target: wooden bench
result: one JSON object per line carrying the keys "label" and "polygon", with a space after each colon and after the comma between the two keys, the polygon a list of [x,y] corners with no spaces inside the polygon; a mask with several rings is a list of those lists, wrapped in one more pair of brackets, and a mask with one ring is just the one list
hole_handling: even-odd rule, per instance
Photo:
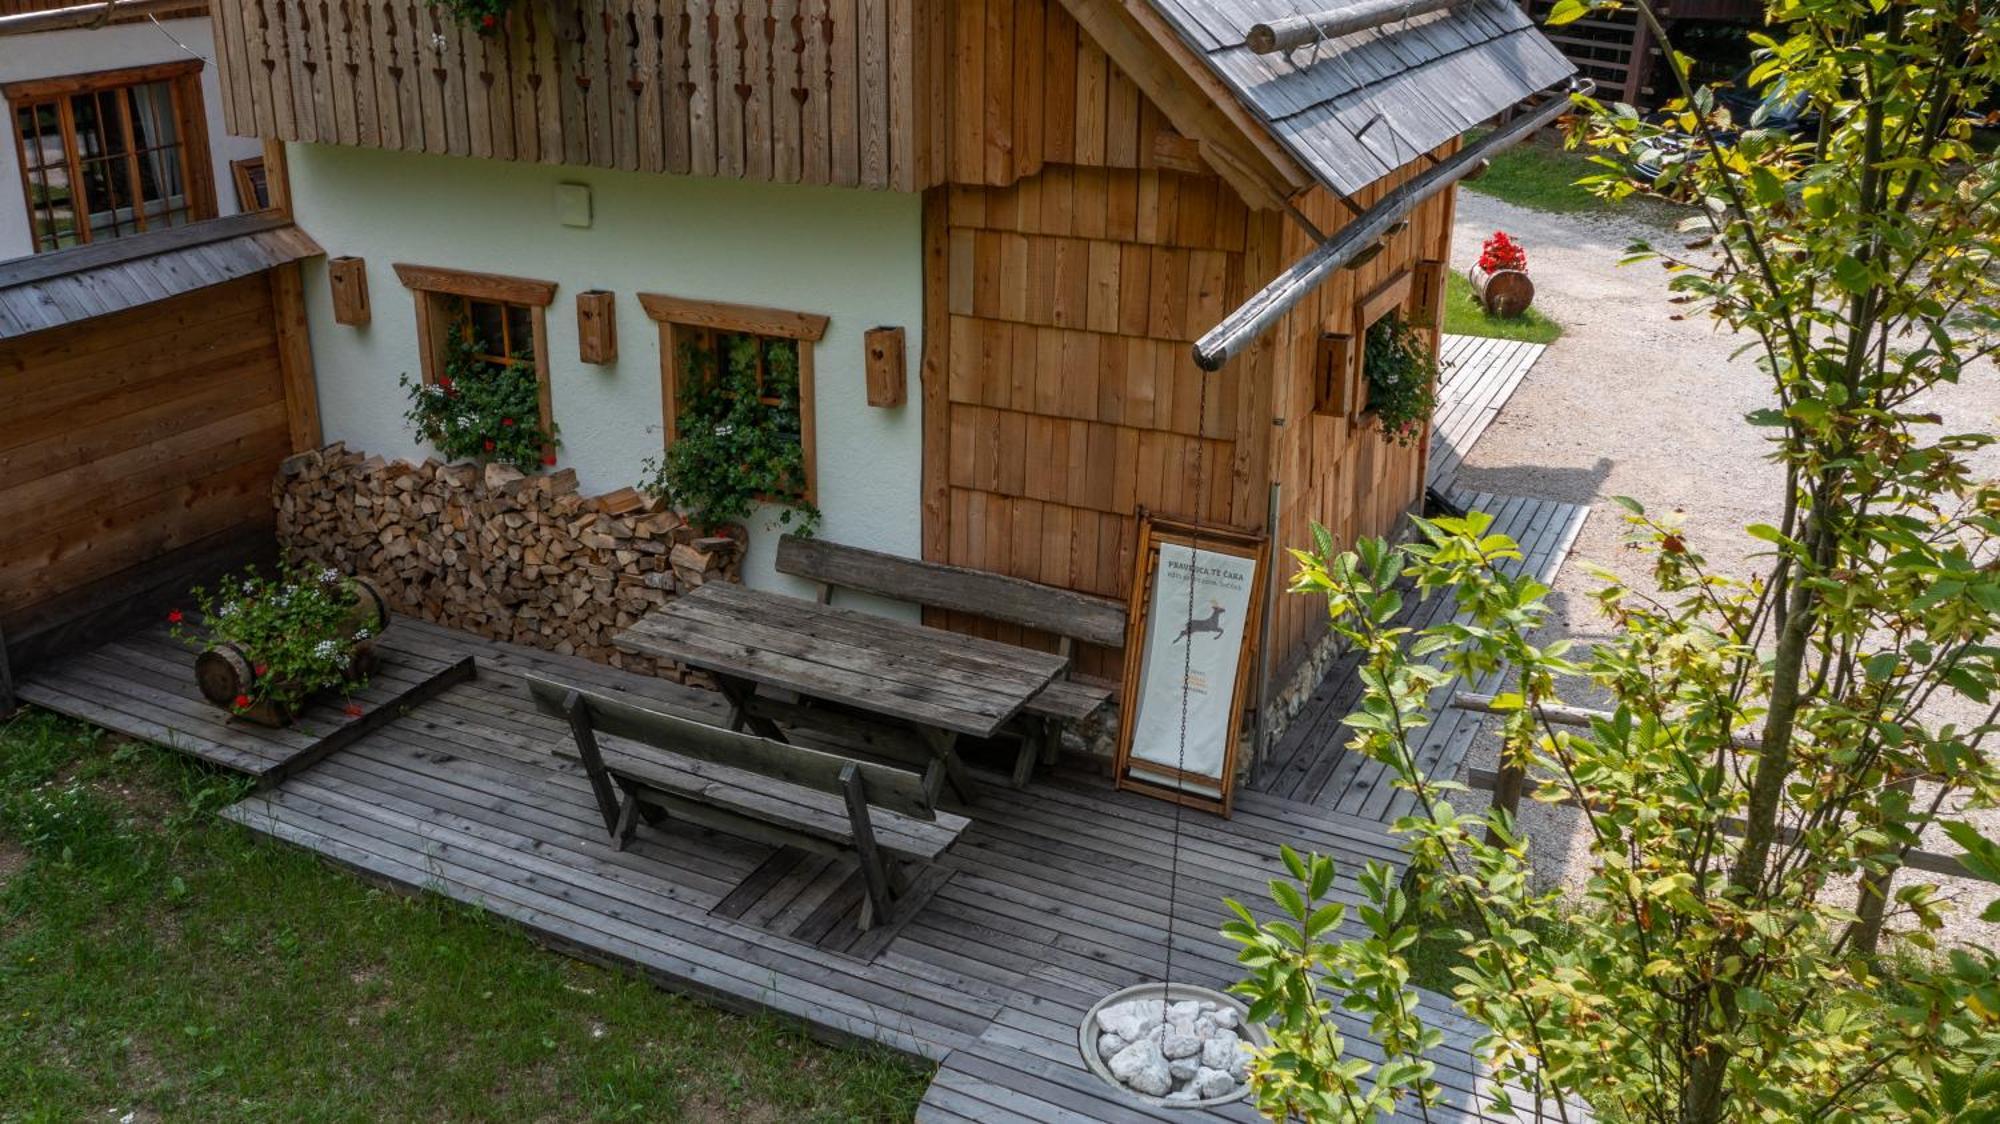
{"label": "wooden bench", "polygon": [[[785,535],[779,541],[775,569],[817,583],[821,602],[829,602],[835,587],[1041,630],[1057,636],[1061,655],[1070,656],[1077,641],[1115,648],[1125,644],[1126,606],[1111,600],[999,574],[897,556],[817,539]],[[1038,754],[1052,761],[1063,724],[1083,721],[1113,698],[1112,687],[1076,679],[1072,674],[1058,678],[1027,704],[1022,725],[1026,728],[1012,778],[1017,787],[1025,783]]]}
{"label": "wooden bench", "polygon": [[[946,776],[940,762],[921,773],[719,728],[530,674],[524,677],[538,710],[566,720],[608,832],[621,851],[632,840],[640,819],[654,825],[667,816],[762,842],[830,855],[855,854],[866,886],[859,925],[863,931],[892,916],[895,903],[910,886],[902,865],[932,863],[954,844],[969,820],[936,810],[936,798]],[[600,733],[638,743],[630,748],[600,746]]]}

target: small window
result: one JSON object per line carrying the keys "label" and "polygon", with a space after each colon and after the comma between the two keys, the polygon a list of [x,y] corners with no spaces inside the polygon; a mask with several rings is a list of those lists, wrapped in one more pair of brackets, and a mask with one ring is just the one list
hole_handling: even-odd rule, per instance
{"label": "small window", "polygon": [[825,316],[640,293],[641,303],[661,327],[663,422],[668,445],[690,426],[727,424],[730,416],[741,416],[744,394],[753,396],[759,421],[768,424],[769,431],[798,446],[802,479],[795,482],[799,494],[810,503],[816,496],[813,427],[813,345],[823,336],[827,322]]}
{"label": "small window", "polygon": [[546,429],[553,423],[549,373],[545,309],[553,300],[556,287],[553,283],[500,275],[451,270],[397,263],[394,267],[399,277],[412,292],[416,303],[423,383],[435,385],[448,357],[456,347],[471,345],[473,358],[496,364],[520,363],[536,372],[541,425]]}
{"label": "small window", "polygon": [[0,88],[9,104],[35,250],[45,252],[214,218],[215,202],[199,83],[200,61],[190,61],[15,83]]}

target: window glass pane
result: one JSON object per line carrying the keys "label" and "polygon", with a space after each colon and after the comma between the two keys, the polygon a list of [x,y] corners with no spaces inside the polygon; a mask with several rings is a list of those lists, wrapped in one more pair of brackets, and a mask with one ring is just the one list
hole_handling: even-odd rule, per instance
{"label": "window glass pane", "polygon": [[[203,174],[201,165],[191,165],[179,127],[176,91],[198,99],[198,93],[182,79],[165,79],[136,84],[116,83],[55,96],[50,101],[12,106],[12,125],[22,153],[27,207],[38,252],[210,217],[197,211],[196,201],[207,193],[190,190],[189,176]],[[199,113],[198,100],[186,108]]]}
{"label": "window glass pane", "polygon": [[471,327],[474,334],[476,347],[484,354],[499,355],[505,344],[505,327],[502,307],[496,303],[484,301],[468,301]]}
{"label": "window glass pane", "polygon": [[534,360],[533,347],[532,312],[527,306],[509,304],[505,306],[508,329],[508,345],[511,356],[530,360]]}

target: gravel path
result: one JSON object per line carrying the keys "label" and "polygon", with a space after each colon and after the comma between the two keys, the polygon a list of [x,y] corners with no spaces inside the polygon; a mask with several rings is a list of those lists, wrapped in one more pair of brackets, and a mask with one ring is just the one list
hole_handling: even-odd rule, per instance
{"label": "gravel path", "polygon": [[[1653,512],[1686,511],[1689,545],[1719,571],[1743,575],[1757,566],[1755,543],[1740,531],[1749,522],[1775,522],[1781,477],[1757,432],[1741,419],[1771,399],[1749,355],[1731,357],[1744,340],[1715,330],[1707,320],[1674,321],[1665,271],[1658,264],[1618,265],[1626,246],[1641,236],[1671,245],[1672,233],[1619,217],[1556,215],[1528,210],[1467,191],[1459,196],[1453,266],[1466,268],[1492,230],[1506,230],[1525,247],[1537,286],[1536,306],[1565,327],[1467,457],[1456,484],[1467,490],[1545,497],[1592,506],[1592,514],[1554,587],[1552,630],[1588,645],[1608,635],[1592,597],[1600,582],[1586,570],[1593,563],[1640,589],[1651,589],[1646,556],[1623,545],[1627,527],[1615,496],[1632,496]],[[1522,812],[1539,870],[1576,886],[1587,876],[1582,824],[1575,813],[1535,806]],[[1953,430],[1993,429],[2000,418],[2000,379],[1990,367],[1925,404],[1942,413]],[[2000,944],[2000,926],[1979,924],[1975,915],[2000,889],[1962,880],[1947,880],[1947,890],[1969,905],[1948,922],[1949,936],[1992,947]],[[1492,768],[1496,738],[1480,738],[1468,763]],[[1989,449],[1978,468],[2000,476],[2000,455]],[[2000,835],[2000,813],[1985,816],[1989,835]],[[1955,851],[1940,835],[1927,849]]]}

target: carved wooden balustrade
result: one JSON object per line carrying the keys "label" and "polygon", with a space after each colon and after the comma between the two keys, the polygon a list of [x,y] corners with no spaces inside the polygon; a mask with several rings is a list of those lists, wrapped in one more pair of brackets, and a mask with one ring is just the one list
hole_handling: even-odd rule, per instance
{"label": "carved wooden balustrade", "polygon": [[775,181],[913,190],[928,184],[942,159],[926,151],[937,139],[919,120],[920,88],[931,79],[930,53],[915,46],[936,40],[929,0],[518,0],[498,25],[485,29],[460,25],[448,10],[413,0],[214,0],[215,29],[228,127],[238,134],[409,151]]}

